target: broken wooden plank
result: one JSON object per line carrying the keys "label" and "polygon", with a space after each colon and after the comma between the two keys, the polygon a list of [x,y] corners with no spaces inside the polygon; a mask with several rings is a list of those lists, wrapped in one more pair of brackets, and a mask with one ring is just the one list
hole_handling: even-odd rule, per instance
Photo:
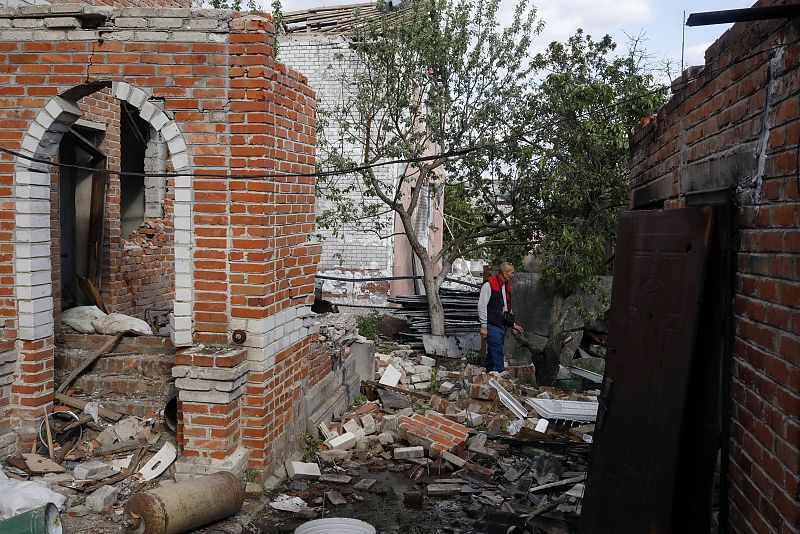
{"label": "broken wooden plank", "polygon": [[586,474],[579,476],[559,481],[532,487],[529,489],[529,493],[570,485],[573,485],[582,482],[586,480]]}
{"label": "broken wooden plank", "polygon": [[24,460],[26,468],[26,471],[32,474],[60,473],[65,471],[65,468],[52,460],[33,453],[23,453],[22,456]]}
{"label": "broken wooden plank", "polygon": [[[54,398],[61,403],[74,409],[84,410],[89,401],[73,397],[60,392],[56,392]],[[111,410],[100,407],[97,414],[104,418],[115,422],[120,420],[123,416],[123,415]]]}
{"label": "broken wooden plank", "polygon": [[62,382],[56,390],[57,393],[61,393],[67,389],[77,377],[96,362],[96,360],[106,353],[111,351],[119,342],[125,334],[127,332],[118,332],[91,355],[80,365],[71,372]]}
{"label": "broken wooden plank", "polygon": [[93,455],[95,457],[103,456],[131,451],[140,447],[143,445],[147,445],[147,441],[139,438],[136,438],[128,440],[96,450]]}

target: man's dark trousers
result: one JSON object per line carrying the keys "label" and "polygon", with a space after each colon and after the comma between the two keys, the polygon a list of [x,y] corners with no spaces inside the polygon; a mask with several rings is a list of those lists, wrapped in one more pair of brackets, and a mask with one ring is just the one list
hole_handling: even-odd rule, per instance
{"label": "man's dark trousers", "polygon": [[484,366],[488,372],[494,371],[501,372],[505,370],[503,351],[503,347],[507,327],[495,325],[490,323],[488,324],[487,349]]}

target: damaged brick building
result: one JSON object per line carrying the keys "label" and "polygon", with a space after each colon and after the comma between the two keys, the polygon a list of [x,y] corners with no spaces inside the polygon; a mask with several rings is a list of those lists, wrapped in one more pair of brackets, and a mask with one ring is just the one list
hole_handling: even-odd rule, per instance
{"label": "damaged brick building", "polygon": [[[673,95],[666,107],[634,131],[631,170],[632,204],[635,209],[680,208],[686,206],[729,206],[733,215],[730,226],[730,281],[732,306],[727,312],[733,344],[724,357],[729,363],[729,424],[727,449],[728,461],[723,460],[722,475],[727,488],[729,530],[733,532],[796,532],[800,524],[800,335],[800,207],[800,179],[797,174],[800,137],[800,27],[796,18],[737,23],[705,52],[705,66],[688,69],[673,85]],[[767,1],[756,3],[756,8],[780,3]],[[724,269],[711,275],[724,277]]]}
{"label": "damaged brick building", "polygon": [[303,76],[275,61],[273,27],[268,17],[213,10],[194,10],[182,2],[146,3],[129,7],[53,4],[0,8],[0,204],[0,314],[2,318],[0,369],[0,454],[29,447],[35,426],[54,399],[56,346],[61,332],[60,311],[75,305],[101,302],[109,311],[131,315],[162,327],[175,350],[172,374],[178,394],[178,444],[187,473],[206,464],[266,469],[304,426],[302,399],[308,389],[331,371],[331,359],[319,344],[310,310],[319,246],[314,241],[315,96]]}

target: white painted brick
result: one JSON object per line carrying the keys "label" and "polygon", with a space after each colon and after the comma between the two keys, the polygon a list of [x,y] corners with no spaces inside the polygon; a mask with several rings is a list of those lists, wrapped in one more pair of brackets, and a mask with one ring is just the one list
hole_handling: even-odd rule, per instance
{"label": "white painted brick", "polygon": [[171,159],[173,167],[177,172],[189,168],[189,160],[187,152],[181,152],[173,155]]}
{"label": "white painted brick", "polygon": [[176,230],[174,239],[176,244],[183,245],[187,245],[191,244],[191,232],[184,230]]}
{"label": "white painted brick", "polygon": [[53,299],[49,297],[32,300],[20,300],[18,307],[20,314],[35,314],[44,312],[48,312],[52,313],[53,309]]}
{"label": "white painted brick", "polygon": [[187,188],[181,188],[179,189],[175,189],[174,194],[174,199],[176,203],[184,202],[189,204],[192,200],[191,190]]}
{"label": "white painted brick", "polygon": [[192,185],[192,180],[191,176],[187,176],[177,176],[173,178],[174,182],[174,186],[176,189],[181,188],[190,189]]}
{"label": "white painted brick", "polygon": [[170,325],[175,331],[188,330],[191,328],[192,324],[191,317],[187,316],[172,316],[170,319]]}
{"label": "white painted brick", "polygon": [[127,100],[131,105],[140,109],[144,104],[148,98],[146,93],[141,89],[137,87],[133,87]]}
{"label": "white painted brick", "polygon": [[52,274],[48,271],[39,271],[31,273],[19,272],[16,273],[16,283],[21,286],[41,285],[49,282],[52,278]]}
{"label": "white painted brick", "polygon": [[187,259],[181,259],[175,258],[175,273],[191,273],[192,261]]}
{"label": "white painted brick", "polygon": [[164,112],[159,110],[150,120],[150,124],[155,130],[160,131],[170,120]]}
{"label": "white painted brick", "polygon": [[15,260],[15,268],[17,272],[26,272],[49,271],[51,267],[51,261],[49,257],[39,257],[35,258],[19,258]]}
{"label": "white painted brick", "polygon": [[33,328],[50,324],[53,320],[52,310],[46,313],[27,314],[23,313],[18,313],[19,326]]}
{"label": "white painted brick", "polygon": [[174,346],[178,347],[182,347],[191,346],[193,343],[191,331],[173,331],[170,336]]}
{"label": "white painted brick", "polygon": [[139,113],[140,117],[148,123],[158,110],[158,109],[152,102],[147,101],[143,105]]}
{"label": "white painted brick", "polygon": [[[175,230],[191,230],[192,225],[191,224],[191,217],[177,217],[177,215],[174,219],[174,226]],[[182,244],[189,244],[189,242],[185,242],[187,243]]]}
{"label": "white painted brick", "polygon": [[50,257],[50,243],[17,243],[15,246],[15,254],[17,258],[19,258]]}
{"label": "white painted brick", "polygon": [[192,278],[190,274],[180,273],[175,275],[175,285],[177,289],[179,287],[184,288],[192,288]]}
{"label": "white painted brick", "polygon": [[33,300],[48,297],[52,295],[52,284],[43,284],[35,286],[17,286],[17,296],[18,300]]}
{"label": "white painted brick", "polygon": [[174,252],[175,258],[185,259],[190,260],[191,258],[191,251],[190,247],[184,246],[175,247]]}
{"label": "white painted brick", "polygon": [[41,200],[17,200],[15,204],[15,212],[22,214],[50,214],[50,203],[48,199],[47,201]]}
{"label": "white painted brick", "polygon": [[49,243],[50,239],[50,229],[48,228],[39,226],[35,227],[19,227],[19,221],[17,220],[18,227],[15,231],[15,239],[17,242],[34,243]]}
{"label": "white painted brick", "polygon": [[27,340],[36,340],[46,338],[52,336],[54,331],[52,322],[51,324],[33,327],[20,327],[18,330],[20,339]]}
{"label": "white painted brick", "polygon": [[192,292],[191,286],[180,286],[176,285],[175,292],[175,300],[181,302],[191,302],[193,297]]}
{"label": "white painted brick", "polygon": [[116,98],[120,100],[127,101],[128,98],[132,89],[131,85],[125,82],[117,81],[112,82],[112,87],[113,93]]}
{"label": "white painted brick", "polygon": [[18,185],[28,185],[49,186],[50,184],[51,178],[49,173],[45,173],[26,171],[18,171],[14,174]]}
{"label": "white painted brick", "polygon": [[168,143],[179,135],[179,129],[175,121],[171,121],[166,125],[165,125],[161,132],[164,138]]}
{"label": "white painted brick", "polygon": [[16,189],[16,194],[19,198],[42,199],[47,199],[49,204],[50,191],[49,187],[42,185],[38,186],[28,185],[18,185]]}

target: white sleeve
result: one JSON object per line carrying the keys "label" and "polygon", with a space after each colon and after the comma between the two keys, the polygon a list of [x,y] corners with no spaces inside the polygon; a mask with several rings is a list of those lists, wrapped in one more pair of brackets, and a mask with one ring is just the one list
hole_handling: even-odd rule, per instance
{"label": "white sleeve", "polygon": [[487,309],[489,301],[491,297],[491,288],[489,283],[485,282],[482,286],[478,302],[478,314],[480,323],[482,328],[487,328]]}

